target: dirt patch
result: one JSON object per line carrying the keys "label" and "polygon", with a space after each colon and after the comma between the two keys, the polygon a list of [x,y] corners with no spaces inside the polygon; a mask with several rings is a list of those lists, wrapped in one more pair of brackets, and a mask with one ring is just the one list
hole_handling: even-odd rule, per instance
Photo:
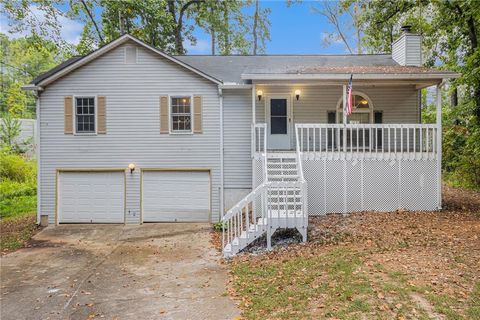
{"label": "dirt patch", "polygon": [[29,245],[29,243],[34,234],[38,232],[41,228],[36,225],[36,217],[31,215],[17,218],[5,220],[0,221],[0,253],[3,255]]}

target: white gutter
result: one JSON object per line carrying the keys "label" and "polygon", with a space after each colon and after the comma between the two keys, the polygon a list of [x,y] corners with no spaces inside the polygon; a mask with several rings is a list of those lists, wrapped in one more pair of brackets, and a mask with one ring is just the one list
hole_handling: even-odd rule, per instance
{"label": "white gutter", "polygon": [[[245,80],[346,80],[348,81],[350,77],[350,73],[346,74],[341,74],[335,73],[331,74],[322,73],[320,74],[242,74],[241,78]],[[410,73],[406,74],[392,73],[393,74],[385,73],[368,73],[370,74],[355,73],[355,79],[360,80],[396,80],[403,79],[407,80],[418,79],[442,79],[457,78],[461,75],[457,73]]]}
{"label": "white gutter", "polygon": [[218,91],[219,96],[220,112],[220,160],[221,164],[220,169],[220,205],[220,220],[223,216],[225,211],[224,204],[224,130],[223,107],[223,94],[221,86],[219,86]]}

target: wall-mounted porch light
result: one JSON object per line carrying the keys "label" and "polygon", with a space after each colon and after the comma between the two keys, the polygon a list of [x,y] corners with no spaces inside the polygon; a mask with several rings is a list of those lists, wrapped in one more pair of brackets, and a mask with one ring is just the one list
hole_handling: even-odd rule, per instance
{"label": "wall-mounted porch light", "polygon": [[134,163],[130,163],[128,166],[128,169],[130,170],[130,174],[131,172],[132,174],[135,169],[135,164]]}
{"label": "wall-mounted porch light", "polygon": [[296,89],[298,90],[295,90],[295,95],[297,102],[299,99],[301,94],[301,90],[300,89]]}
{"label": "wall-mounted porch light", "polygon": [[262,90],[258,90],[257,93],[258,100],[260,101],[262,97],[263,93],[263,91]]}

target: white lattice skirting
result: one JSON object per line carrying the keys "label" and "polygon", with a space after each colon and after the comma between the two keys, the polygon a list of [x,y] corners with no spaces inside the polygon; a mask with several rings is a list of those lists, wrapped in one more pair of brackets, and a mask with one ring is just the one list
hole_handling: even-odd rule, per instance
{"label": "white lattice skirting", "polygon": [[[439,205],[438,194],[437,159],[425,160],[403,160],[387,161],[383,160],[303,159],[303,165],[304,175],[308,185],[308,205],[309,215],[320,215],[328,213],[344,213],[362,211],[393,211],[398,209],[419,210],[437,210]],[[262,165],[261,160],[255,160],[255,187],[261,183],[262,172]]]}

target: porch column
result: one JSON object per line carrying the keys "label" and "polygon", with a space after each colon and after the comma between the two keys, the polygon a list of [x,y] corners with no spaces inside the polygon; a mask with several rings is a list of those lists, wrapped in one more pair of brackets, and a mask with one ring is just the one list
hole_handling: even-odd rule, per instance
{"label": "porch column", "polygon": [[256,86],[253,82],[252,85],[251,99],[252,107],[252,118],[251,133],[252,131],[251,138],[251,155],[253,159],[255,155],[255,145],[256,139],[255,135],[256,135],[255,129],[256,119]]}
{"label": "porch column", "polygon": [[436,118],[437,134],[436,139],[437,161],[437,192],[438,190],[437,199],[437,206],[439,210],[442,208],[442,101],[441,88],[443,83],[436,85]]}
{"label": "porch column", "polygon": [[343,85],[343,105],[342,103],[343,110],[342,108],[343,122],[342,122],[345,126],[347,123],[347,116],[345,111],[346,109],[347,90],[347,86],[345,85]]}

